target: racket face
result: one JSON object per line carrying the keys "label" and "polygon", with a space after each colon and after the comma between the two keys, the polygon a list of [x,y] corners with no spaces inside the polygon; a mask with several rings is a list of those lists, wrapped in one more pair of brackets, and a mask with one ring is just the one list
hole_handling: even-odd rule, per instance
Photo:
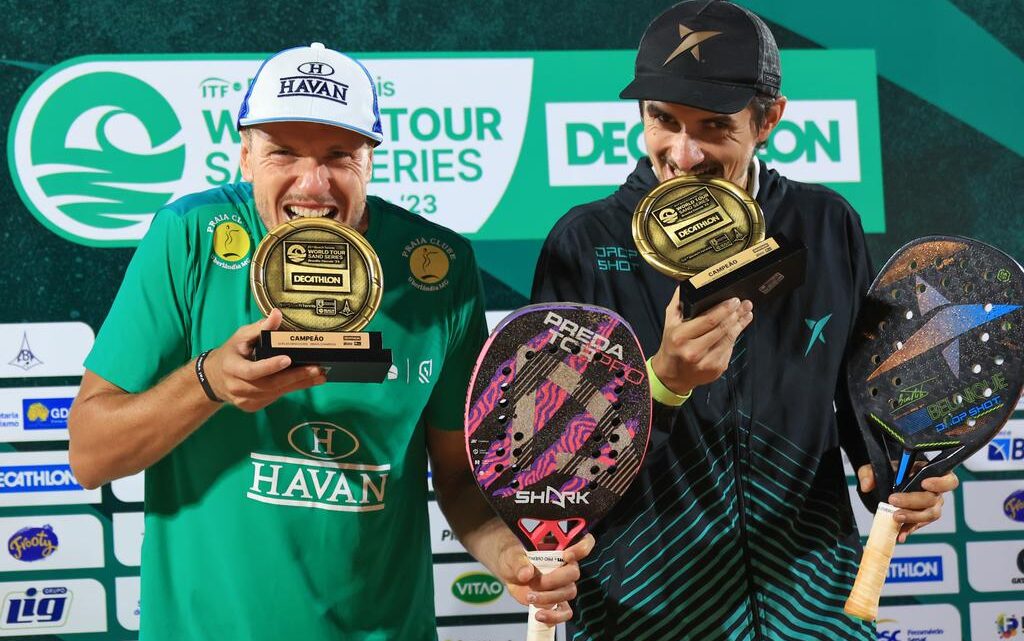
{"label": "racket face", "polygon": [[588,529],[611,509],[634,478],[646,453],[651,419],[651,398],[642,349],[628,324],[615,313],[602,307],[558,303],[524,307],[505,318],[490,336],[478,360],[466,401],[466,446],[475,479],[496,512],[529,549],[546,550],[564,549],[584,536]]}
{"label": "racket face", "polygon": [[[1022,388],[1022,347],[1024,335],[1024,271],[1011,257],[988,245],[963,237],[930,236],[908,243],[888,261],[872,285],[859,318],[847,370],[852,402],[863,432],[880,447],[887,462],[906,458],[929,461],[920,473],[898,467],[891,486],[898,490],[914,489],[922,478],[942,474],[974,453],[996,435],[1013,412]],[[886,465],[872,457],[877,472]]]}

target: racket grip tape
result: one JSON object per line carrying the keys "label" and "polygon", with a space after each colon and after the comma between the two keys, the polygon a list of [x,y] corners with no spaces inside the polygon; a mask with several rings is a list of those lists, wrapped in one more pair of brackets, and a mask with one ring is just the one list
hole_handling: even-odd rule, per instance
{"label": "racket grip tape", "polygon": [[844,607],[844,611],[851,616],[867,621],[873,620],[877,617],[879,600],[889,567],[901,525],[893,518],[896,508],[882,501],[877,508],[855,581],[854,585]]}
{"label": "racket grip tape", "polygon": [[[565,564],[563,551],[527,551],[527,555],[532,564],[543,574],[549,573]],[[535,615],[542,610],[531,604],[529,610],[527,641],[554,641],[556,627],[537,620]]]}

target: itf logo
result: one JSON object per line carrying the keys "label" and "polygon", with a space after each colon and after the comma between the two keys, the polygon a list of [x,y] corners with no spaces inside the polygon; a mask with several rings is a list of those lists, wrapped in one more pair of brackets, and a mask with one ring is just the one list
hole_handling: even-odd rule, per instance
{"label": "itf logo", "polygon": [[941,556],[925,556],[921,557],[909,557],[893,558],[891,562],[886,583],[939,582],[943,581],[943,560]]}
{"label": "itf logo", "polygon": [[24,423],[25,430],[62,429],[66,429],[68,417],[73,398],[30,399],[22,400]]}
{"label": "itf logo", "polygon": [[23,592],[12,592],[5,595],[0,616],[0,628],[8,629],[50,627],[63,626],[70,611],[71,593],[66,587],[52,586],[42,588],[30,587]]}

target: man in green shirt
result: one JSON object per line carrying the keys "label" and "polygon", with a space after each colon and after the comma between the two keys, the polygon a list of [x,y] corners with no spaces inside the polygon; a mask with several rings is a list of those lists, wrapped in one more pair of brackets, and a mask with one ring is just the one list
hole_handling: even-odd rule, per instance
{"label": "man in green shirt", "polygon": [[[462,435],[465,388],[486,333],[480,277],[469,243],[453,232],[367,194],[375,146],[383,139],[373,80],[358,62],[317,43],[284,51],[266,60],[254,79],[239,114],[243,182],[184,197],[159,211],[130,264],[112,308],[96,340],[69,423],[71,463],[79,483],[90,488],[145,469],[146,534],[143,547],[141,639],[339,639],[365,641],[436,639],[428,530],[426,472],[428,452],[439,503],[465,547],[507,585],[515,598],[549,608],[537,617],[553,624],[568,619],[579,567],[574,562],[543,577],[528,562],[518,541],[487,507],[470,474]],[[249,289],[249,268],[255,246],[274,226],[299,217],[330,217],[361,232],[382,261],[384,285],[380,306],[366,330],[382,332],[396,364],[382,385],[329,384],[318,366],[292,367],[287,355],[252,362],[249,357],[259,332],[280,327],[279,309],[264,319]],[[587,555],[594,541],[590,537],[566,554],[573,562]]]}

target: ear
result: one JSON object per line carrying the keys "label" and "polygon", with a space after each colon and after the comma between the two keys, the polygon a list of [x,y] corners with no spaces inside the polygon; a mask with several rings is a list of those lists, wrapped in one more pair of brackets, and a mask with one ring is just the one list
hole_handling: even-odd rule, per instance
{"label": "ear", "polygon": [[251,166],[252,159],[251,155],[252,133],[243,131],[241,137],[240,167],[243,180],[247,182],[252,182],[253,173]]}
{"label": "ear", "polygon": [[768,110],[764,122],[757,135],[757,144],[765,143],[771,133],[781,120],[787,101],[786,96],[780,96]]}

